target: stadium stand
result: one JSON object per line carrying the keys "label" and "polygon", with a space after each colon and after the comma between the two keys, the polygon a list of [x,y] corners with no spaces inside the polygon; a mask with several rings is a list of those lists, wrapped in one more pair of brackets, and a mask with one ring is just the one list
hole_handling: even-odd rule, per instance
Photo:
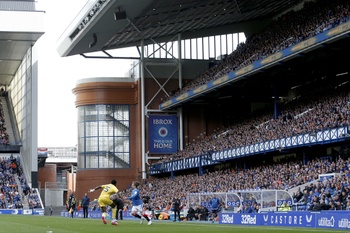
{"label": "stadium stand", "polygon": [[243,116],[235,121],[232,125],[219,129],[211,135],[199,137],[199,140],[186,146],[183,150],[175,154],[168,156],[165,160],[157,161],[160,163],[166,161],[184,158],[213,152],[231,148],[235,148],[249,145],[261,142],[312,132],[316,132],[320,130],[350,125],[349,104],[349,83],[341,86],[337,82],[327,87],[321,86],[317,92],[311,92],[281,106],[281,113],[277,119],[273,119],[273,112],[265,113],[261,114],[261,111],[250,116]]}
{"label": "stadium stand", "polygon": [[[245,190],[285,190],[289,191],[293,198],[291,205],[291,210],[307,210],[311,211],[316,210],[348,210],[350,203],[350,191],[348,187],[350,176],[350,146],[341,148],[343,150],[333,157],[324,157],[320,155],[314,159],[306,163],[295,157],[287,157],[273,163],[247,168],[246,169],[229,167],[211,171],[201,176],[193,173],[185,175],[179,175],[172,178],[168,177],[158,178],[145,182],[142,186],[141,191],[143,194],[151,197],[150,202],[151,209],[159,209],[164,212],[170,212],[169,204],[172,198],[175,194],[181,193],[182,202],[187,211],[189,207],[198,207],[202,203],[188,203],[188,193],[241,192]],[[275,203],[255,203],[260,206],[253,211],[257,212],[267,207],[274,207],[274,210],[279,210],[281,204]],[[327,178],[321,179],[321,174],[328,174]],[[122,195],[128,195],[129,190],[125,190]],[[222,210],[226,208],[223,203]]]}
{"label": "stadium stand", "polygon": [[35,189],[31,189],[28,185],[24,176],[21,165],[19,155],[15,156],[11,154],[11,155],[0,157],[0,204],[2,209],[6,209],[41,208],[42,204],[41,203],[40,196]]}
{"label": "stadium stand", "polygon": [[298,11],[290,11],[274,20],[270,27],[263,32],[248,38],[246,42],[239,45],[235,51],[211,69],[206,71],[181,89],[171,92],[174,93],[163,100],[166,101],[174,97],[179,96],[184,93],[208,82],[217,79],[230,72],[248,65],[256,61],[267,57],[275,53],[332,28],[338,25],[349,21],[349,3],[344,0],[339,0],[330,2],[325,0],[320,0],[316,1],[309,1],[304,3],[304,7]]}
{"label": "stadium stand", "polygon": [[[195,207],[194,219],[206,221],[210,219],[209,213],[201,203],[190,203],[188,199],[188,193],[239,192],[246,190],[287,190],[293,198],[291,209],[304,210],[350,210],[350,189],[348,188],[350,175],[350,160],[349,145],[341,145],[340,150],[328,157],[316,151],[307,155],[308,159],[297,156],[277,155],[272,158],[263,157],[259,160],[245,163],[243,159],[223,163],[218,166],[207,167],[204,174],[200,176],[196,170],[184,171],[169,178],[168,174],[162,174],[144,182],[141,187],[142,194],[151,197],[149,206],[150,210],[158,210],[165,215],[171,211],[170,203],[175,194],[181,193],[182,208],[188,212],[191,207]],[[349,83],[341,79],[334,81],[323,80],[313,84],[315,88],[301,96],[290,101],[283,103],[278,118],[273,118],[273,112],[269,109],[260,110],[248,116],[242,115],[227,122],[210,135],[203,132],[195,142],[187,144],[185,149],[157,162],[161,163],[213,152],[301,134],[350,125],[350,92]],[[272,26],[263,32],[248,39],[246,43],[239,45],[237,49],[217,65],[203,74],[181,90],[176,91],[174,97],[205,83],[211,80],[217,79],[229,72],[243,67],[318,34],[349,21],[349,2],[342,0],[330,1],[320,0],[313,2],[306,2],[303,9],[297,12],[289,12],[281,16],[273,22]],[[34,190],[30,189],[21,170],[19,158],[10,157],[1,159],[0,204],[2,208],[22,208],[26,205],[30,208],[42,208],[39,194]],[[277,209],[281,207],[278,203],[260,203],[245,200],[240,205],[246,206],[241,212],[259,212],[261,208],[273,207]],[[0,124],[1,144],[9,144],[9,140],[2,114],[0,114]],[[122,195],[130,196],[130,189],[122,191]],[[325,174],[335,174],[323,179],[319,178]],[[96,208],[96,203],[92,202],[92,208]],[[221,206],[223,211],[226,207],[225,203]]]}
{"label": "stadium stand", "polygon": [[[208,168],[201,177],[196,170],[179,172],[173,177],[168,177],[169,174],[163,174],[145,183],[142,187],[142,192],[150,196],[153,207],[166,211],[168,204],[175,193],[183,193],[182,200],[187,206],[199,204],[187,203],[187,193],[238,192],[242,190],[257,190],[262,189],[287,190],[294,199],[289,210],[345,210],[350,208],[350,193],[348,188],[349,182],[349,145],[340,145],[340,150],[329,156],[319,154],[316,148],[314,152],[308,152],[307,158],[282,156],[284,161],[273,161],[262,158],[248,167],[237,162],[226,162],[215,168]],[[260,142],[287,137],[350,125],[350,89],[347,78],[329,81],[321,80],[313,85],[313,89],[305,90],[305,94],[283,104],[278,118],[274,119],[273,112],[269,109],[257,112],[249,116],[244,115],[234,119],[229,126],[223,126],[210,135],[205,132],[201,133],[193,143],[188,143],[183,151],[167,156],[157,163],[162,163],[205,154],[230,148],[250,145]],[[245,44],[241,44],[236,50],[219,64],[206,72],[170,97],[178,96],[211,80],[219,78],[231,71],[245,66],[336,26],[349,21],[349,3],[345,1],[331,1],[320,1],[306,2],[303,9],[297,12],[289,12],[276,19],[270,28],[259,34],[249,38]],[[336,174],[324,179],[320,178],[322,174]],[[281,204],[273,203],[277,211]],[[263,203],[258,203],[259,207],[264,208]],[[261,161],[267,164],[257,166]],[[189,173],[184,176],[180,173]]]}

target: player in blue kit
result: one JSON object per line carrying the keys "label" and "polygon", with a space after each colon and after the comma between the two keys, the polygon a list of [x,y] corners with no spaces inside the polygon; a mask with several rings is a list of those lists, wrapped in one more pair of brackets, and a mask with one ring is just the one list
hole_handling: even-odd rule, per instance
{"label": "player in blue kit", "polygon": [[152,222],[147,215],[147,214],[144,213],[143,208],[143,202],[140,195],[140,190],[139,192],[138,186],[141,184],[137,181],[133,181],[135,182],[132,182],[132,188],[133,188],[131,196],[126,198],[127,200],[131,200],[132,201],[132,205],[131,214],[135,217],[141,219],[140,225],[141,223],[142,225],[142,218],[144,218],[148,221],[148,225],[151,225],[152,223]]}

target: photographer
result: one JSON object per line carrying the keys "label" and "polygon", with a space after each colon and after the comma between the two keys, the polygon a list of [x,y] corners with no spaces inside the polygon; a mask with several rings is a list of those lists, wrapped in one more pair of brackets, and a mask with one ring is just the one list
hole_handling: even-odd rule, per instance
{"label": "photographer", "polygon": [[116,214],[116,219],[118,220],[120,220],[118,219],[123,220],[123,215],[124,203],[122,198],[117,194],[113,194],[112,196],[111,194],[111,199],[115,205],[117,209]]}

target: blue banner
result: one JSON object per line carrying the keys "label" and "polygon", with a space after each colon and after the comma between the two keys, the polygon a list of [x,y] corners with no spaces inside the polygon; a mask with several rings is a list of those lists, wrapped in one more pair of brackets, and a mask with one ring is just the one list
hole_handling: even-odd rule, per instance
{"label": "blue banner", "polygon": [[3,214],[17,215],[21,215],[23,211],[22,209],[0,209],[0,215]]}
{"label": "blue banner", "polygon": [[4,214],[9,215],[39,215],[43,216],[44,214],[44,209],[40,208],[35,208],[37,209],[0,209],[0,215]]}
{"label": "blue banner", "polygon": [[239,214],[235,215],[234,222],[234,224],[247,225],[259,225],[259,224],[262,220],[262,216],[259,214],[247,213],[243,213],[245,214]]}
{"label": "blue banner", "polygon": [[336,211],[338,212],[335,212],[327,214],[317,214],[316,217],[316,226],[314,227],[321,228],[328,228],[344,230],[349,230],[350,228],[350,215],[348,214],[342,214],[341,211]]}
{"label": "blue banner", "polygon": [[228,213],[220,213],[219,222],[221,224],[226,224],[249,225],[253,225],[260,226],[258,225],[275,226],[290,226],[297,227],[295,226],[302,227],[314,227],[316,218],[315,219],[315,214],[307,212],[268,212],[264,214],[258,213],[235,213],[237,214],[226,212]]}
{"label": "blue banner", "polygon": [[169,154],[176,153],[178,149],[178,121],[176,115],[150,115],[148,121],[148,132],[149,132],[148,136],[149,147],[148,149],[150,153],[161,154],[159,153],[165,154]]}
{"label": "blue banner", "polygon": [[305,211],[306,212],[300,211],[296,211],[298,212],[271,212],[263,213],[262,216],[262,225],[271,226],[282,226],[301,227],[315,227],[315,215],[316,214]]}
{"label": "blue banner", "polygon": [[33,215],[39,215],[44,216],[44,209],[33,209],[32,212]]}

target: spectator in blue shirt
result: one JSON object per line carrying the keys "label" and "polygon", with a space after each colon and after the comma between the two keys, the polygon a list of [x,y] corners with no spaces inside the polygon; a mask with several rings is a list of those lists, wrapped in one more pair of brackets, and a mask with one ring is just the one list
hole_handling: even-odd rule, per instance
{"label": "spectator in blue shirt", "polygon": [[253,208],[252,208],[250,203],[248,202],[247,202],[243,210],[243,213],[253,213]]}

